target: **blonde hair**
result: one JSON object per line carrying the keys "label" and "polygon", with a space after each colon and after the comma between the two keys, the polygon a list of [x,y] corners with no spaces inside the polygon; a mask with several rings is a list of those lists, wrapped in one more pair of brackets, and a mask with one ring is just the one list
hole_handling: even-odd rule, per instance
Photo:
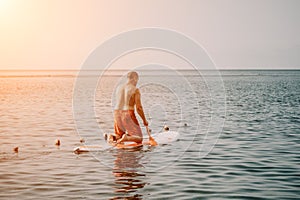
{"label": "blonde hair", "polygon": [[134,71],[130,71],[129,73],[128,71],[127,78],[129,79],[133,79],[134,77],[138,77],[138,73]]}

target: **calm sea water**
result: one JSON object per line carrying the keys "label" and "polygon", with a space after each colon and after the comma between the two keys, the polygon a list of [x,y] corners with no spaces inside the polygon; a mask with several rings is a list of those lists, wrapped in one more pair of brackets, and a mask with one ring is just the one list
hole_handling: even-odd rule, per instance
{"label": "calm sea water", "polygon": [[[143,104],[153,132],[159,132],[166,123],[172,129],[180,132],[179,141],[163,146],[121,150],[111,149],[95,153],[73,154],[73,148],[80,145],[80,138],[84,138],[87,144],[103,143],[101,132],[113,132],[112,107],[114,101],[113,94],[115,85],[122,79],[120,71],[104,77],[99,81],[95,91],[95,101],[92,105],[94,112],[94,116],[87,115],[83,108],[78,121],[74,120],[74,98],[81,102],[90,97],[88,90],[91,83],[90,71],[84,78],[81,85],[76,85],[76,71],[2,71],[0,75],[0,178],[0,199],[299,199],[300,169],[300,71],[221,71],[225,91],[226,101],[214,110],[212,97],[223,96],[222,87],[208,87],[216,83],[216,78],[206,71],[205,78],[190,70],[177,76],[170,76],[165,72],[142,73],[140,78]],[[222,133],[207,132],[211,124],[222,127]],[[224,125],[212,122],[214,114],[220,114],[219,119],[225,120]],[[213,145],[212,150],[203,148],[207,142]],[[54,144],[56,139],[60,139],[62,144],[58,147]],[[14,153],[13,148],[19,146],[19,153]],[[74,97],[74,91],[79,91],[78,96]],[[207,155],[200,154],[207,151]]]}

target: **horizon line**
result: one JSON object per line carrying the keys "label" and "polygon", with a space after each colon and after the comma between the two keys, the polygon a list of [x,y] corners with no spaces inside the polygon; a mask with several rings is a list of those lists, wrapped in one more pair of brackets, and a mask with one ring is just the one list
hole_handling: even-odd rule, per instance
{"label": "horizon line", "polygon": [[[273,71],[280,70],[300,70],[300,68],[277,68],[273,69],[267,68],[246,68],[240,69],[236,68],[218,69],[189,69],[180,68],[176,69],[171,69],[170,70],[189,71],[198,70],[209,71],[213,71],[217,70],[221,71],[232,70],[245,70],[249,71],[266,70],[271,70],[269,71],[275,70]],[[106,69],[66,69],[0,69],[0,71],[99,71],[108,70]],[[166,71],[170,69],[141,69],[143,70],[136,70],[139,71]],[[132,69],[107,69],[110,71],[127,71]]]}

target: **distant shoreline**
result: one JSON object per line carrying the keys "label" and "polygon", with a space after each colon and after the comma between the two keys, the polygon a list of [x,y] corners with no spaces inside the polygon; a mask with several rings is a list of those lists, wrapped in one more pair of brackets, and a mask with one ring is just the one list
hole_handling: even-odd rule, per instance
{"label": "distant shoreline", "polygon": [[[276,69],[272,70],[268,69],[261,69],[257,70],[251,69],[233,70],[235,69],[217,70],[198,70],[188,69],[168,70],[164,69],[162,70],[137,70],[142,77],[173,77],[178,76],[193,77],[197,77],[201,76],[206,77],[216,77],[221,75],[223,77],[234,76],[236,77],[241,76],[245,77],[246,76],[300,76],[300,69]],[[101,76],[106,77],[120,77],[127,73],[128,70],[114,69],[116,70],[0,70],[0,78],[49,78],[62,77],[66,78],[87,77],[97,77]]]}
{"label": "distant shoreline", "polygon": [[[296,69],[289,68],[291,69],[214,69],[216,70],[208,69],[176,69],[173,70],[181,71],[192,71],[196,70],[205,71],[300,71],[300,67],[299,69],[294,68]],[[96,70],[90,70],[72,69],[0,69],[0,72],[15,71],[70,71],[74,72],[85,71],[103,71],[103,69]],[[142,70],[137,70],[140,71],[165,71],[172,70],[174,69],[144,69]],[[129,69],[109,69],[109,71],[127,71],[131,69]]]}

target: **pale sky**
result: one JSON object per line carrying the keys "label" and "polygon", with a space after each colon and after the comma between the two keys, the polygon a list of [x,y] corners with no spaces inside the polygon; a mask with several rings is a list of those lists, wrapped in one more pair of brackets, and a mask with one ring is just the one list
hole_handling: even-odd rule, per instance
{"label": "pale sky", "polygon": [[203,46],[220,69],[255,69],[259,68],[274,69],[300,69],[300,0],[179,0],[106,0],[0,0],[0,70],[7,69],[79,69],[89,54],[103,42],[115,35],[128,30],[146,27],[157,27],[171,29],[189,36]]}

